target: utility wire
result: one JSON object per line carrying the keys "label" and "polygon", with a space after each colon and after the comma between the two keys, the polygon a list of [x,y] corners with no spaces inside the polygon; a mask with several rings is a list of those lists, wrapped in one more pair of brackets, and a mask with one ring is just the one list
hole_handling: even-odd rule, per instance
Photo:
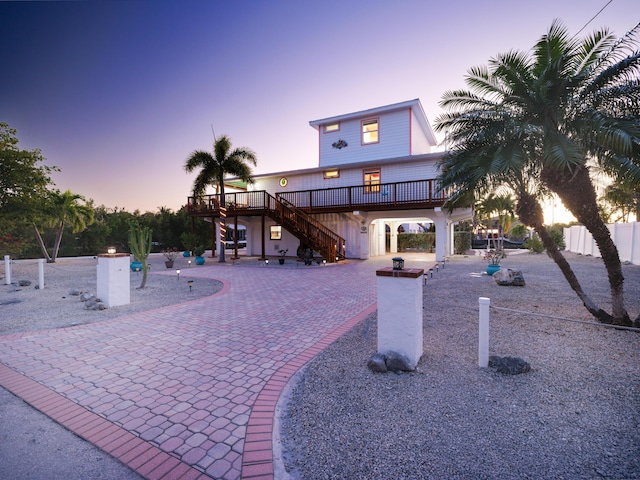
{"label": "utility wire", "polygon": [[614,1],[613,0],[609,0],[590,20],[572,37],[574,38],[590,24],[594,19],[598,17],[603,10],[610,4]]}

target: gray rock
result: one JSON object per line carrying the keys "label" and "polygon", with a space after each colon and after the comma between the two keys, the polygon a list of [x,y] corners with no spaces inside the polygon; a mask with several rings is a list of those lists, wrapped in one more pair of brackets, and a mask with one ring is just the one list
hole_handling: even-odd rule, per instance
{"label": "gray rock", "polygon": [[501,269],[493,275],[494,280],[498,285],[505,286],[525,286],[525,281],[522,272],[520,271],[509,269]]}
{"label": "gray rock", "polygon": [[399,352],[389,351],[386,356],[386,364],[387,370],[394,372],[403,371],[414,371],[415,367],[412,365],[407,357],[398,353]]}
{"label": "gray rock", "polygon": [[367,364],[367,367],[374,372],[385,373],[387,372],[387,367],[385,361],[385,356],[379,353],[374,353],[376,354],[372,355]]}
{"label": "gray rock", "polygon": [[506,375],[514,375],[529,372],[531,368],[529,363],[522,359],[517,357],[506,357],[490,356],[489,361],[489,366],[496,369],[497,372]]}
{"label": "gray rock", "polygon": [[85,292],[83,290],[77,289],[72,289],[69,293],[70,295],[77,296],[81,295]]}
{"label": "gray rock", "polygon": [[91,299],[95,299],[95,295],[85,292],[80,296],[80,300],[84,302],[91,300]]}
{"label": "gray rock", "polygon": [[29,286],[31,285],[31,281],[27,280],[21,280],[18,282],[19,286]]}

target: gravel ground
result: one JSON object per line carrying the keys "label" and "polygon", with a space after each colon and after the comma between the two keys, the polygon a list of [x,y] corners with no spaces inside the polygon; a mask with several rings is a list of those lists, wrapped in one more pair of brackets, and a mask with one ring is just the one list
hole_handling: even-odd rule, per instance
{"label": "gravel ground", "polygon": [[[544,255],[522,254],[504,259],[502,267],[523,270],[526,287],[498,287],[490,277],[480,274],[485,264],[479,257],[456,257],[425,286],[423,327],[425,352],[414,374],[374,374],[365,367],[368,359],[376,350],[376,318],[375,313],[325,351],[297,375],[287,398],[281,400],[280,437],[284,469],[277,476],[304,479],[640,479],[640,333],[569,322],[520,313],[491,310],[490,355],[522,357],[532,365],[530,373],[507,377],[489,369],[478,369],[477,344],[478,296],[490,297],[491,305],[559,317],[592,321],[551,260]],[[609,311],[608,284],[601,260],[566,253],[587,293],[601,306]],[[626,307],[632,316],[640,314],[640,266],[624,266]]]}
{"label": "gravel ground", "polygon": [[[97,259],[93,257],[71,258],[61,258],[55,263],[44,265],[44,279],[45,287],[42,291],[35,288],[38,283],[38,260],[18,260],[12,262],[11,285],[6,285],[4,262],[0,263],[0,335],[65,327],[105,320],[165,306],[184,302],[213,294],[222,288],[222,283],[216,280],[197,278],[198,267],[187,263],[189,259],[178,256],[171,271],[165,267],[163,254],[152,254],[148,260],[151,267],[145,288],[139,289],[143,274],[134,272],[130,273],[131,304],[100,310],[86,310],[79,296],[70,295],[71,290],[76,289],[95,294],[97,281]],[[21,280],[31,281],[31,285],[25,288],[15,285]],[[195,281],[190,292],[187,280]],[[181,270],[179,281],[175,272],[176,268]],[[156,271],[165,275],[155,275]],[[216,260],[207,258],[209,262]]]}

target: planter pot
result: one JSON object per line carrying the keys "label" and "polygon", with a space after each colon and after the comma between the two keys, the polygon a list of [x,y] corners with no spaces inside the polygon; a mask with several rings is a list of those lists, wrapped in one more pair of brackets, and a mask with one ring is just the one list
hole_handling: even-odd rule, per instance
{"label": "planter pot", "polygon": [[305,266],[309,266],[312,265],[312,260],[310,259],[305,259],[304,262]]}
{"label": "planter pot", "polygon": [[500,270],[500,265],[489,264],[486,269],[486,273],[491,276],[496,272]]}
{"label": "planter pot", "polygon": [[131,271],[142,271],[142,262],[136,261],[132,262],[131,261],[130,267]]}
{"label": "planter pot", "polygon": [[283,265],[285,263],[285,259],[283,258],[279,258],[278,260],[280,265]]}
{"label": "planter pot", "polygon": [[191,255],[189,251],[184,251],[183,253],[183,257],[190,257]]}
{"label": "planter pot", "polygon": [[203,265],[205,262],[205,258],[201,256],[197,256],[196,255],[195,260],[196,265]]}
{"label": "planter pot", "polygon": [[166,268],[173,268],[174,262],[174,260],[166,260],[165,262]]}

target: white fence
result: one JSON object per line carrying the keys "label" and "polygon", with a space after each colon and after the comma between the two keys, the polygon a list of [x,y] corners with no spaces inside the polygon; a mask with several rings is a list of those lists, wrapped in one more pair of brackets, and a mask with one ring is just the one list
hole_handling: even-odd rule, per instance
{"label": "white fence", "polygon": [[[621,262],[629,262],[636,265],[640,265],[640,222],[633,222],[631,223],[616,223],[607,225],[611,233],[611,236],[618,249]],[[583,226],[572,226],[564,229],[564,238],[567,251],[597,257],[601,257],[599,250],[589,231]]]}

